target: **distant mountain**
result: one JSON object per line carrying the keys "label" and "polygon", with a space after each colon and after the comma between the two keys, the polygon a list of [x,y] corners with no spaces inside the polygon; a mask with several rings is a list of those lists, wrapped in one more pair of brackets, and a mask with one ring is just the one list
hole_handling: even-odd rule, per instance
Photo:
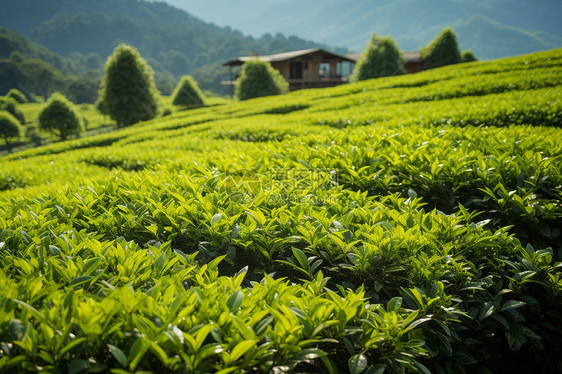
{"label": "distant mountain", "polygon": [[[203,21],[184,11],[162,2],[151,2],[136,0],[0,0],[0,25],[16,30],[51,50],[64,56],[83,55],[97,53],[104,61],[118,43],[124,42],[135,46],[156,71],[169,71],[176,77],[190,73],[198,80],[203,89],[209,89],[217,92],[221,90],[220,81],[226,78],[227,70],[220,64],[231,58],[256,52],[260,54],[270,54],[289,50],[319,47],[318,43],[293,36],[289,37],[282,35],[268,35],[258,38],[247,36],[229,27],[221,27]],[[343,48],[335,52],[346,52]]]}
{"label": "distant mountain", "polygon": [[159,87],[164,92],[171,91],[178,76],[192,74],[203,89],[226,94],[226,89],[219,83],[228,77],[227,70],[220,64],[231,58],[256,52],[261,55],[320,46],[340,54],[348,51],[361,52],[373,32],[384,35],[390,34],[404,51],[418,50],[432,39],[446,26],[452,26],[457,33],[461,49],[472,49],[480,60],[520,54],[562,46],[562,3],[558,0],[415,0],[324,0],[320,2],[307,0],[213,0],[199,1],[177,0],[156,1],[132,0],[0,0],[0,25],[13,29],[63,57],[48,57],[49,62],[61,70],[81,71],[77,66],[64,68],[72,63],[89,61],[90,67],[100,66],[118,43],[123,42],[134,45],[156,70]]}
{"label": "distant mountain", "polygon": [[169,3],[183,8],[195,15],[219,25],[228,25],[250,35],[259,35],[278,32],[295,34],[301,37],[332,45],[344,46],[356,52],[362,51],[372,33],[390,34],[403,50],[416,50],[425,45],[447,26],[452,26],[457,33],[461,49],[472,49],[479,58],[488,59],[520,54],[562,46],[562,2],[558,0],[337,0],[310,1],[304,0],[239,0],[234,2],[229,0],[209,0],[203,1],[165,0]]}

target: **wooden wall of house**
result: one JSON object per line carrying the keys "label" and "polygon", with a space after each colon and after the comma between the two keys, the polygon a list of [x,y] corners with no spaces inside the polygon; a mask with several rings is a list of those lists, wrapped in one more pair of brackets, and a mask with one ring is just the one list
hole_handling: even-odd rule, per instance
{"label": "wooden wall of house", "polygon": [[[335,78],[337,75],[338,62],[334,60],[318,60],[310,59],[308,60],[297,60],[277,62],[272,63],[272,66],[280,72],[286,80],[290,81],[290,66],[291,62],[300,62],[303,64],[302,77],[302,81],[317,81],[322,79]],[[323,76],[320,75],[320,68],[322,63],[326,62],[330,64],[330,68],[329,75]]]}
{"label": "wooden wall of house", "polygon": [[419,72],[423,70],[423,63],[421,62],[416,62],[407,62],[404,67],[407,73],[415,73]]}
{"label": "wooden wall of house", "polygon": [[[337,76],[338,72],[338,61],[336,60],[321,59],[312,57],[314,58],[301,58],[293,59],[289,61],[273,62],[272,66],[279,71],[284,78],[289,82],[291,91],[306,88],[312,88],[331,87],[343,83]],[[302,79],[291,79],[291,64],[297,62],[302,63]],[[321,64],[325,62],[330,64],[330,72],[325,76],[321,76],[320,73]]]}
{"label": "wooden wall of house", "polygon": [[289,80],[290,70],[290,62],[288,61],[281,61],[283,62],[278,62],[272,63],[272,66],[280,72],[283,77],[287,80]]}
{"label": "wooden wall of house", "polygon": [[312,81],[317,80],[319,79],[319,75],[318,73],[319,71],[320,61],[316,60],[308,60],[310,61],[306,61],[307,67],[306,71],[305,69],[304,71],[303,78],[308,81]]}

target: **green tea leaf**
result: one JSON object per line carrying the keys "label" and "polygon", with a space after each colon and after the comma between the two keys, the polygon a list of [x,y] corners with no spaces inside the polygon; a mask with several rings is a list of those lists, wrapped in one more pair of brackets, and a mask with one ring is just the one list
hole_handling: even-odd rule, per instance
{"label": "green tea leaf", "polygon": [[494,313],[495,309],[495,307],[493,301],[487,301],[487,302],[483,304],[482,308],[478,316],[478,320],[482,320],[488,317]]}
{"label": "green tea leaf", "polygon": [[365,374],[383,374],[385,370],[385,366],[381,364],[377,364],[379,365],[374,365],[368,368]]}
{"label": "green tea leaf", "polygon": [[106,344],[110,352],[119,363],[121,366],[126,367],[128,366],[128,360],[126,356],[123,352],[122,350],[115,346],[110,344]]}
{"label": "green tea leaf", "polygon": [[223,215],[222,213],[218,213],[214,215],[211,220],[211,224],[215,224],[217,222],[222,219]]}
{"label": "green tea leaf", "polygon": [[453,358],[460,363],[464,365],[468,365],[472,364],[477,363],[477,361],[472,355],[467,352],[463,351],[457,351],[453,353]]}
{"label": "green tea leaf", "polygon": [[232,350],[230,354],[230,360],[232,361],[236,361],[250,349],[254,346],[255,346],[258,341],[259,340],[244,340],[236,345]]}
{"label": "green tea leaf", "polygon": [[364,355],[360,354],[356,354],[349,359],[348,365],[351,373],[354,374],[359,374],[363,372],[367,367],[368,363],[367,359]]}
{"label": "green tea leaf", "polygon": [[144,355],[149,348],[149,344],[145,337],[137,338],[131,347],[129,351],[129,370],[134,371],[137,367],[142,359]]}
{"label": "green tea leaf", "polygon": [[502,306],[501,311],[505,311],[518,308],[523,306],[527,304],[526,303],[522,301],[515,300],[511,300],[507,302]]}
{"label": "green tea leaf", "polygon": [[230,312],[234,314],[237,312],[243,301],[244,296],[242,292],[239,290],[237,290],[230,295],[227,301],[227,307],[229,308]]}
{"label": "green tea leaf", "polygon": [[82,337],[74,340],[68,344],[62,349],[59,352],[57,356],[57,359],[60,359],[61,357],[72,349],[79,345],[83,342],[87,340],[87,338],[86,337]]}
{"label": "green tea leaf", "polygon": [[72,359],[70,362],[69,367],[68,374],[78,374],[82,372],[84,372],[89,369],[92,365],[88,360],[80,359]]}
{"label": "green tea leaf", "polygon": [[87,275],[83,275],[72,279],[69,283],[69,286],[75,286],[77,287],[85,284],[95,277]]}
{"label": "green tea leaf", "polygon": [[394,297],[388,302],[387,307],[387,311],[389,312],[393,311],[396,312],[401,307],[403,299],[400,297]]}
{"label": "green tea leaf", "polygon": [[9,326],[11,335],[13,340],[23,340],[27,327],[27,325],[20,320],[16,319],[12,319],[10,322]]}
{"label": "green tea leaf", "polygon": [[292,250],[293,254],[303,269],[307,269],[308,267],[308,261],[306,255],[300,249],[293,247],[292,246]]}

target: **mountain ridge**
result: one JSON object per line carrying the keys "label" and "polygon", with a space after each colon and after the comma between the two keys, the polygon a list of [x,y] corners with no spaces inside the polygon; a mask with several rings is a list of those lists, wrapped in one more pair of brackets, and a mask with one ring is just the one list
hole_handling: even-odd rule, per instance
{"label": "mountain ridge", "polygon": [[[209,0],[204,2],[188,3],[182,0],[166,0],[171,4],[181,7],[197,16],[221,25],[229,25],[251,35],[259,35],[266,31],[272,33],[289,30],[305,38],[334,45],[342,45],[355,52],[361,52],[372,34],[391,35],[403,50],[418,50],[434,38],[437,33],[447,26],[453,26],[457,32],[461,49],[472,49],[480,59],[490,59],[554,48],[562,46],[562,28],[559,21],[562,17],[562,7],[559,2],[551,0],[539,0],[532,3],[522,0],[446,0],[398,0],[391,2],[383,0],[326,0],[321,4],[304,1],[292,1],[271,0],[255,9],[253,0],[238,1],[235,8],[231,9],[226,0]],[[474,16],[483,16],[491,23],[485,27],[488,31],[493,30],[495,34],[478,33],[466,28],[456,27],[464,25]],[[212,12],[216,8],[229,10],[222,13]],[[528,34],[535,35],[534,42],[528,40]],[[268,22],[275,15],[277,22]],[[521,42],[525,44],[525,49],[520,47]]]}

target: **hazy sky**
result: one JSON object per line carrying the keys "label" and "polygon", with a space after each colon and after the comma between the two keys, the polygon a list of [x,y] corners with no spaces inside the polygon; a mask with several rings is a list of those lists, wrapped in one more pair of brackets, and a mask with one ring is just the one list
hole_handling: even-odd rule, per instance
{"label": "hazy sky", "polygon": [[178,7],[207,22],[212,22],[220,26],[229,26],[247,35],[259,37],[266,33],[294,35],[313,41],[339,47],[345,47],[354,52],[361,52],[372,34],[391,35],[403,50],[417,50],[428,43],[446,26],[451,26],[457,33],[461,49],[472,49],[481,58],[494,58],[520,54],[562,46],[562,0],[341,0],[163,0],[172,5]]}
{"label": "hazy sky", "polygon": [[[167,3],[187,11],[191,14],[205,21],[215,23],[220,26],[230,26],[244,33],[256,36],[260,36],[269,30],[256,31],[256,23],[252,24],[247,21],[247,15],[259,15],[269,11],[273,7],[279,5],[286,8],[298,5],[299,1],[291,0],[238,0],[234,1],[230,0],[163,0]],[[270,24],[272,30],[277,29],[282,29],[281,25]]]}

